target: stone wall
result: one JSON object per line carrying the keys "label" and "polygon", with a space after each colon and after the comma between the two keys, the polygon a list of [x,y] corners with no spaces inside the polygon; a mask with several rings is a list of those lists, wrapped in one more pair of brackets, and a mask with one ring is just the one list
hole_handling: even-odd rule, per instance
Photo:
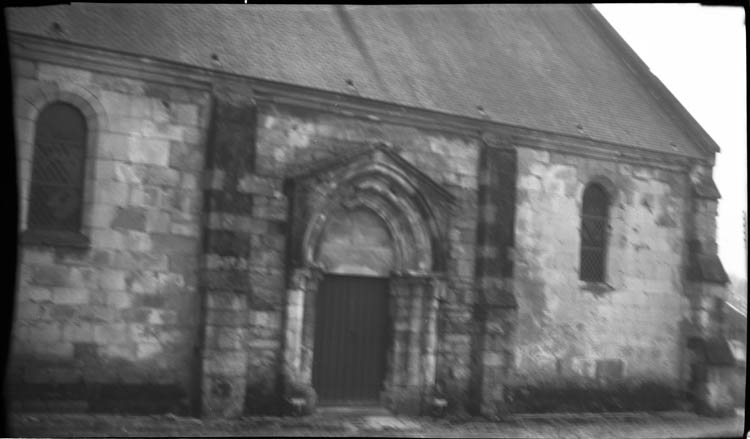
{"label": "stone wall", "polygon": [[[78,106],[91,124],[82,227],[91,247],[82,250],[27,244],[21,246],[10,377],[14,398],[39,407],[107,408],[113,402],[139,409],[183,410],[200,387],[204,414],[234,416],[244,412],[279,412],[286,297],[295,268],[289,223],[302,213],[290,211],[283,180],[327,159],[379,141],[451,193],[457,204],[447,226],[447,261],[441,261],[437,322],[436,391],[448,400],[450,410],[462,410],[473,396],[484,410],[529,394],[529,385],[568,392],[594,383],[615,386],[630,383],[654,383],[673,390],[684,375],[680,321],[695,319],[683,290],[687,234],[699,240],[707,253],[715,253],[715,198],[690,205],[690,178],[678,172],[566,154],[499,145],[474,137],[259,100],[250,87],[214,79],[212,91],[203,91],[14,58],[15,109],[21,195],[21,233],[26,226],[35,116],[44,104],[60,99]],[[584,283],[579,280],[580,217],[582,192],[590,181],[604,182],[612,197],[605,284]],[[382,236],[370,245],[387,254],[386,237]]]}
{"label": "stone wall", "polygon": [[22,244],[19,254],[19,273],[12,346],[12,360],[9,377],[13,398],[41,407],[48,405],[108,410],[106,406],[117,403],[145,411],[157,404],[163,410],[185,409],[190,394],[192,375],[189,365],[193,363],[198,307],[196,267],[198,262],[202,197],[200,185],[203,167],[204,133],[207,123],[208,93],[23,59],[13,59],[15,116],[21,199],[20,230],[25,230],[36,114],[47,104],[59,99],[77,106],[88,119],[90,135],[87,157],[82,233],[90,239],[90,247],[83,249]]}
{"label": "stone wall", "polygon": [[690,210],[686,230],[687,254],[685,291],[691,301],[691,318],[686,327],[686,337],[690,355],[685,379],[694,407],[700,414],[723,415],[732,413],[736,404],[732,392],[736,386],[735,373],[736,360],[729,350],[726,337],[726,301],[729,296],[729,279],[718,256],[718,249],[716,241],[716,219],[720,195],[712,178],[712,170],[705,164],[696,164],[691,169],[688,177],[691,185]]}
{"label": "stone wall", "polygon": [[479,218],[477,227],[476,264],[477,293],[473,315],[474,333],[472,349],[472,366],[471,411],[495,416],[498,411],[506,410],[504,391],[513,362],[517,312],[517,303],[511,285],[513,267],[512,254],[514,238],[515,202],[517,174],[517,161],[516,152],[510,142],[488,136],[482,136],[485,143],[480,159]]}
{"label": "stone wall", "polygon": [[214,104],[207,163],[205,242],[202,293],[205,297],[205,335],[203,351],[202,415],[216,417],[234,417],[246,412],[278,413],[280,406],[278,382],[280,363],[285,280],[284,259],[287,202],[282,193],[282,178],[279,174],[263,175],[256,173],[256,131],[257,111],[252,99],[252,92],[240,84],[218,83],[214,85]]}
{"label": "stone wall", "polygon": [[[683,292],[684,223],[688,182],[684,176],[667,170],[616,163],[564,154],[519,148],[514,287],[519,304],[514,381],[518,384],[565,382],[577,385],[594,381],[609,383],[635,382],[649,380],[671,387],[678,387],[681,371],[681,337],[679,323],[689,312],[689,305]],[[593,180],[604,182],[612,196],[606,266],[606,284],[589,284],[579,281],[580,216],[582,194],[586,184]]]}
{"label": "stone wall", "polygon": [[467,138],[434,130],[421,129],[288,106],[261,102],[258,106],[257,173],[263,175],[281,175],[299,172],[321,160],[331,158],[364,145],[385,142],[393,145],[399,155],[440,184],[454,195],[459,204],[449,226],[449,247],[446,273],[449,277],[437,324],[438,330],[437,380],[453,406],[461,406],[465,402],[470,370],[471,315],[474,298],[474,270],[477,211],[477,164],[479,153],[478,139]]}

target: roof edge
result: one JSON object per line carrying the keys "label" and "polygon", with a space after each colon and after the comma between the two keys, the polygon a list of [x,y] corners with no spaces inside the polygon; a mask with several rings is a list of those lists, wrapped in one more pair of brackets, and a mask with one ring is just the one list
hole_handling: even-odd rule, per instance
{"label": "roof edge", "polygon": [[747,314],[732,304],[726,301],[724,303],[737,313],[741,315],[742,317],[747,318]]}
{"label": "roof edge", "polygon": [[138,55],[85,44],[17,31],[8,31],[10,56],[60,64],[138,79],[194,88],[211,93],[217,83],[235,82],[244,84],[252,88],[255,101],[282,104],[302,105],[346,115],[441,130],[464,135],[479,135],[485,132],[511,136],[514,144],[525,147],[546,149],[567,153],[611,159],[616,157],[640,163],[646,161],[651,165],[666,166],[670,163],[678,163],[680,167],[695,160],[704,161],[707,157],[697,152],[669,152],[592,138],[573,135],[439,111],[434,109],[415,107],[332,91],[312,88],[254,77],[152,57]]}
{"label": "roof edge", "polygon": [[720,152],[720,147],[715,141],[695,119],[656,75],[652,73],[646,64],[598,10],[591,4],[577,4],[576,8],[587,20],[591,26],[616,53],[624,63],[636,76],[664,110],[666,110],[666,115],[687,131],[689,136],[697,140],[696,144],[708,154]]}

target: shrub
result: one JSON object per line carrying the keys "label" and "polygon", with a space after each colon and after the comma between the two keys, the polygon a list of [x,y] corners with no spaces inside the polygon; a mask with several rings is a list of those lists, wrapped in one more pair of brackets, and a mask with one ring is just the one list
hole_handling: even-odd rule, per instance
{"label": "shrub", "polygon": [[506,387],[505,400],[512,412],[542,413],[549,412],[598,412],[621,411],[655,411],[676,409],[680,399],[678,390],[659,382],[635,380],[609,384],[599,383],[592,380],[550,380],[550,381]]}

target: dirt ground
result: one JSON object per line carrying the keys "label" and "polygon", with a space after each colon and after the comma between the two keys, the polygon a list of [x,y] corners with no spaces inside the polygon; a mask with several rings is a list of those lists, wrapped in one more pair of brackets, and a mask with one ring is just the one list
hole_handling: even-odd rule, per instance
{"label": "dirt ground", "polygon": [[148,416],[60,414],[39,413],[11,414],[9,418],[10,435],[28,437],[113,436],[117,437],[160,436],[356,436],[379,437],[466,437],[531,438],[550,437],[565,438],[650,438],[685,437],[742,437],[745,430],[744,413],[738,411],[737,416],[726,418],[709,418],[686,412],[650,413],[638,413],[611,415],[575,415],[517,416],[497,423],[478,419],[444,419],[397,417],[385,413],[324,413],[303,417],[247,417],[236,420],[204,420],[170,415]]}

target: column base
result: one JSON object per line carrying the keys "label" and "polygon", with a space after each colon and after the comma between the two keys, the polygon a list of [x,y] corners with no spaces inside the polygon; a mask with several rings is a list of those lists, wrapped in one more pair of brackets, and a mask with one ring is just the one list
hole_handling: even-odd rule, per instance
{"label": "column base", "polygon": [[492,389],[483,389],[482,395],[482,399],[480,403],[480,414],[485,417],[489,418],[493,418],[504,415],[509,411],[503,397],[503,389],[502,385],[496,385],[496,387]]}
{"label": "column base", "polygon": [[242,416],[244,408],[246,385],[246,378],[243,376],[208,375],[203,377],[202,411],[201,416],[207,418],[236,418]]}
{"label": "column base", "polygon": [[311,385],[307,384],[301,384],[293,382],[288,382],[284,392],[284,400],[286,407],[285,411],[294,415],[309,415],[314,413],[317,407],[317,393]]}
{"label": "column base", "polygon": [[696,403],[696,411],[700,414],[708,416],[721,417],[733,415],[735,410],[735,403],[732,392],[732,384],[731,379],[732,367],[725,366],[721,367],[713,366],[708,366],[708,381],[700,386]]}
{"label": "column base", "polygon": [[381,403],[389,410],[395,414],[402,414],[416,416],[423,415],[427,415],[432,412],[433,400],[433,392],[427,391],[421,387],[394,387],[382,392],[381,397]]}

